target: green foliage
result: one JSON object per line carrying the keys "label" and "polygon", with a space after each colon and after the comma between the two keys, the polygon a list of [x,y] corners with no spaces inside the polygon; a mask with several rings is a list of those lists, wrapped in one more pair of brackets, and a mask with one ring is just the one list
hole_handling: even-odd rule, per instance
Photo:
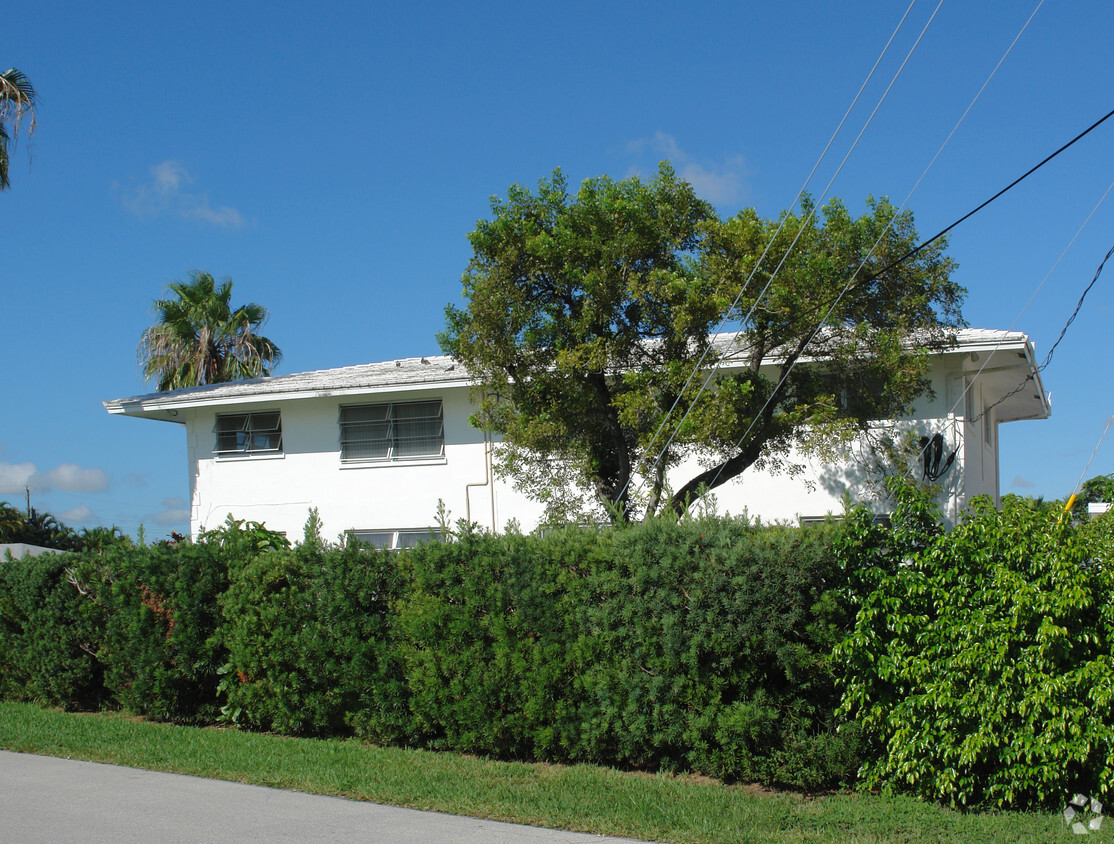
{"label": "green foliage", "polygon": [[23,73],[13,67],[0,74],[0,190],[10,189],[9,172],[9,144],[19,136],[23,120],[30,119],[27,131],[28,136],[33,134],[36,122],[35,111],[37,104],[37,95],[29,80]]}
{"label": "green foliage", "polygon": [[172,282],[167,286],[175,298],[154,300],[157,322],[143,333],[139,347],[138,356],[144,379],[156,380],[159,391],[266,376],[281,362],[282,353],[275,343],[258,333],[268,318],[267,310],[254,302],[231,309],[232,280],[227,280],[219,286],[208,272],[191,271],[188,282]]}
{"label": "green foliage", "polygon": [[224,618],[221,635],[228,649],[228,662],[221,668],[226,717],[242,725],[300,735],[325,735],[352,732],[379,741],[407,739],[405,691],[394,650],[390,608],[401,586],[396,559],[392,552],[360,547],[353,542],[341,549],[326,547],[320,542],[308,542],[296,549],[260,552],[236,568],[229,590],[219,599]]}
{"label": "green foliage", "polygon": [[285,545],[285,539],[257,524],[232,521],[207,535],[205,542],[133,546],[114,531],[91,533],[88,551],[5,561],[0,568],[0,695],[13,699],[32,699],[72,708],[117,705],[148,717],[183,722],[207,722],[216,716],[217,669],[226,659],[217,632],[220,619],[216,597],[227,589],[229,568],[237,569],[240,556]]}
{"label": "green foliage", "polygon": [[836,733],[832,714],[837,698],[826,655],[851,622],[844,581],[830,554],[828,529],[755,528],[744,523],[712,519],[687,521],[655,520],[616,533],[572,528],[534,537],[463,534],[458,543],[424,546],[404,555],[414,585],[398,609],[413,715],[423,738],[430,746],[510,757],[592,762],[648,769],[697,770],[730,779],[754,779],[812,789],[850,780],[859,762],[855,732]]}
{"label": "green foliage", "polygon": [[263,523],[234,518],[230,513],[221,527],[201,532],[197,542],[219,549],[217,553],[225,560],[231,574],[235,574],[239,568],[265,551],[282,550],[290,548],[290,543],[283,534],[267,529]]}
{"label": "green foliage", "polygon": [[850,616],[843,579],[829,551],[830,529],[757,528],[734,520],[704,519],[678,523],[660,519],[615,535],[615,553],[593,573],[592,595],[583,608],[582,630],[591,632],[579,681],[587,698],[580,740],[584,755],[638,767],[699,770],[726,779],[758,780],[812,790],[851,780],[859,761],[854,734],[837,735],[832,714],[837,696],[825,654],[847,629]]}
{"label": "green foliage", "polygon": [[0,560],[0,697],[5,699],[35,701],[71,709],[95,709],[107,698],[102,667],[97,657],[104,635],[104,608],[89,597],[89,583],[99,578],[99,570],[88,562],[80,563],[67,554],[44,554],[37,557]]}
{"label": "green foliage", "polygon": [[1101,503],[1114,504],[1114,474],[1106,474],[1093,477],[1084,482],[1074,504],[1073,515],[1084,520],[1088,518],[1088,505],[1092,503]]}
{"label": "green foliage", "polygon": [[412,584],[397,612],[415,730],[429,746],[485,753],[507,758],[572,759],[577,723],[575,677],[583,667],[578,648],[577,613],[591,598],[584,582],[593,560],[603,554],[610,539],[595,531],[564,530],[542,538],[513,534],[500,538],[466,529],[460,531],[456,542],[424,545],[400,555]]}
{"label": "green foliage", "polygon": [[1078,526],[1008,495],[999,511],[987,500],[976,500],[960,525],[947,534],[941,531],[927,498],[899,488],[893,530],[868,532],[861,517],[854,522],[859,539],[849,540],[848,566],[873,558],[878,585],[862,604],[853,635],[835,648],[835,660],[845,668],[842,710],[858,723],[874,747],[863,770],[865,786],[908,792],[954,805],[1057,806],[1071,793],[1109,794],[1114,781],[1114,659],[1114,588],[1109,567],[1114,544],[1114,529],[1105,518]]}
{"label": "green foliage", "polygon": [[[719,486],[759,462],[791,468],[790,448],[829,449],[864,429],[872,419],[895,416],[926,390],[927,354],[947,346],[953,329],[963,324],[959,309],[964,291],[948,278],[953,267],[940,241],[882,274],[883,266],[908,252],[919,240],[911,216],[883,200],[868,199],[868,213],[855,219],[837,199],[817,213],[808,201],[801,213],[764,221],[751,209],[725,221],[664,163],[653,181],[588,179],[572,197],[560,172],[540,182],[536,194],[518,185],[492,204],[492,219],[479,222],[470,239],[474,255],[463,278],[465,307],[448,306],[441,345],[478,380],[476,424],[500,432],[499,468],[531,496],[547,503],[551,517],[587,521],[685,509],[704,489]],[[706,467],[671,492],[665,488],[665,471],[693,454],[705,459]],[[695,368],[706,371],[730,352],[736,357],[699,397],[688,381]],[[742,331],[742,347],[716,346],[710,335],[723,316]],[[644,466],[666,443],[654,438],[674,406],[673,422],[686,417],[661,459]],[[631,501],[631,480],[647,481],[640,501]],[[810,366],[792,370],[807,348]],[[768,243],[772,245],[761,266],[756,263]]]}
{"label": "green foliage", "polygon": [[102,574],[94,595],[105,611],[107,631],[97,657],[104,666],[106,685],[123,709],[155,719],[189,723],[213,721],[217,713],[217,669],[225,662],[224,649],[215,637],[220,619],[217,599],[228,587],[228,564],[217,545],[184,543],[158,544],[145,548],[117,548],[90,559]]}
{"label": "green foliage", "polygon": [[32,508],[26,513],[4,502],[0,502],[0,543],[23,543],[60,550],[101,549],[117,545],[130,546],[131,540],[117,527],[105,527],[83,528],[78,533],[58,520],[52,514]]}
{"label": "green foliage", "polygon": [[[651,425],[668,394],[676,394],[708,345],[707,332],[727,303],[695,274],[690,254],[700,243],[700,225],[715,218],[712,208],[664,164],[655,180],[645,183],[635,178],[616,183],[605,177],[585,181],[575,197],[568,196],[566,181],[559,171],[539,184],[537,196],[517,185],[509,189],[507,199],[492,201],[493,220],[480,222],[469,238],[475,254],[464,277],[466,309],[447,307],[447,329],[439,341],[480,380],[478,422],[500,432],[509,449],[504,456],[504,470],[514,469],[535,495],[551,501],[559,492],[549,487],[554,475],[546,459],[559,458],[564,473],[595,492],[601,506],[619,501]],[[559,498],[567,515],[578,517],[568,496]]]}

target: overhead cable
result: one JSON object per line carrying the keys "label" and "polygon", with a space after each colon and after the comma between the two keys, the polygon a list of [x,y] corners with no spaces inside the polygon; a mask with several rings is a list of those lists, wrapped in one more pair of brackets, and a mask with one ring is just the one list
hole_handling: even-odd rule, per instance
{"label": "overhead cable", "polygon": [[[907,8],[829,139],[805,181],[790,206],[790,210],[796,206],[806,192],[811,181],[862,95],[916,3],[917,0],[912,0]],[[788,217],[784,217],[779,223],[732,303],[725,311],[714,332],[718,334],[724,328],[731,313],[737,306],[749,285],[787,222]],[[707,358],[710,346],[702,354],[645,449],[645,453],[649,452],[657,441]],[[645,461],[645,455],[637,464],[619,495],[620,500]],[[697,399],[707,385],[706,380],[697,393]],[[672,441],[672,436],[662,451],[663,455]],[[825,193],[831,185],[830,181]]]}
{"label": "overhead cable", "polygon": [[1097,269],[1091,281],[1084,290],[1078,301],[1074,310],[1062,329],[1057,339],[1049,350],[1044,361],[1034,370],[1027,374],[1020,384],[1005,394],[992,404],[986,407],[970,421],[977,421],[996,407],[1023,390],[1029,382],[1035,380],[1036,375],[1044,371],[1051,362],[1056,349],[1065,336],[1068,330],[1078,315],[1086,297],[1097,281],[1103,270],[1106,263],[1114,253],[1114,246],[1112,246]]}
{"label": "overhead cable", "polygon": [[[1042,5],[1045,0],[1039,0],[1036,7],[1025,22],[1012,42],[1010,42],[1003,56],[998,62],[983,85],[980,87],[975,96],[956,122],[956,126],[952,128],[950,132],[934,155],[925,169],[912,187],[909,192],[898,207],[898,212],[906,206],[915,191],[927,174],[929,169],[934,165],[941,152],[955,134],[961,123],[966,118],[969,113],[971,108],[983,93],[992,78],[993,79],[1002,63],[1013,49],[1019,39],[1025,31],[1028,25]],[[1031,169],[1023,176],[1015,180],[1009,185],[982,204],[967,214],[961,217],[937,235],[930,237],[927,241],[912,249],[907,253],[884,267],[876,273],[873,273],[862,280],[868,282],[887,272],[891,268],[900,264],[919,252],[931,243],[948,233],[953,228],[966,219],[991,203],[995,199],[1030,174],[1034,173],[1035,170],[1044,165],[1045,161],[1050,160],[1060,153],[1089,131],[1090,131],[1103,121],[1099,120],[1095,125],[1088,129],[1057,151],[1052,156],[1048,156],[1043,162]],[[851,275],[847,283],[837,297],[835,297],[828,309],[820,319],[809,338],[802,347],[801,354],[820,332],[821,328],[838,305],[854,284],[854,280],[866,265],[868,260],[887,233],[897,215],[890,220],[890,221],[871,247],[858,266]],[[742,448],[742,444],[751,433],[761,417],[770,408],[770,404],[778,394],[785,382],[797,365],[800,360],[800,353],[790,364],[788,369],[782,374],[781,379],[774,388],[769,397],[762,406],[761,410],[755,414],[754,418],[741,437],[735,444],[736,449]],[[709,487],[714,487],[715,483],[720,479],[726,461],[720,464],[720,468],[713,477]]]}
{"label": "overhead cable", "polygon": [[1108,420],[1103,432],[1091,456],[1087,462],[1065,505],[1061,518],[1069,511],[1073,505],[1078,493],[1082,486],[1083,482],[1088,470],[1099,450],[1105,437],[1114,421],[1114,416],[1111,416]]}
{"label": "overhead cable", "polygon": [[[822,198],[826,195],[858,144],[930,26],[944,1],[940,0],[903,60],[866,121],[821,194]],[[809,212],[779,263],[742,321],[745,324],[773,282],[788,256],[798,241],[806,225],[816,213],[815,206]],[[775,233],[770,239],[739,293],[721,320],[717,331],[724,325],[728,317],[741,300],[743,294],[759,268],[761,262],[768,253],[785,223],[784,218]],[[674,403],[645,451],[649,452],[669,417],[677,407],[684,393],[706,358],[709,350],[707,348],[696,365]],[[654,462],[654,466],[662,459],[691,411],[692,403],[689,410],[684,414]],[[693,405],[707,388],[718,367],[717,361],[693,398]],[[825,154],[869,80],[869,75],[856,95],[855,100],[825,148]],[[872,75],[897,33],[912,7],[911,4],[871,71]],[[620,494],[620,498],[625,494],[637,472],[645,462],[645,454],[637,465]],[[820,163],[819,159],[809,177],[810,181]],[[794,202],[794,205],[804,191],[803,188]]]}

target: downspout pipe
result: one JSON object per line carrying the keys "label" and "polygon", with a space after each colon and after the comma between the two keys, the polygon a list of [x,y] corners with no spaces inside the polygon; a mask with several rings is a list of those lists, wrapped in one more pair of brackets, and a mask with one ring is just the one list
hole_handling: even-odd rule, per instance
{"label": "downspout pipe", "polygon": [[470,489],[488,487],[490,491],[491,517],[491,529],[493,533],[496,531],[494,486],[492,480],[492,454],[493,446],[490,431],[484,428],[484,466],[485,478],[483,482],[469,483],[465,485],[466,511],[466,520],[471,523],[471,510]]}

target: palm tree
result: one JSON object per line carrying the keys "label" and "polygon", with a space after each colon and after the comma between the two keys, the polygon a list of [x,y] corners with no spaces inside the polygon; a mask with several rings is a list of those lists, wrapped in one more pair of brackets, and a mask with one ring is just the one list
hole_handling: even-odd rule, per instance
{"label": "palm tree", "polygon": [[[17,141],[23,119],[29,116],[28,136],[34,133],[36,97],[35,91],[26,76],[17,69],[12,68],[0,74],[0,190],[9,189],[8,167],[9,161],[8,146],[14,137]],[[10,133],[8,127],[9,121],[11,125]]]}
{"label": "palm tree", "polygon": [[177,298],[155,300],[154,305],[159,320],[143,333],[137,356],[145,379],[156,379],[159,391],[266,376],[281,362],[282,353],[275,343],[257,333],[268,318],[268,310],[252,302],[233,311],[230,304],[232,282],[228,279],[218,286],[209,272],[192,271],[189,283],[173,282],[167,287]]}
{"label": "palm tree", "polygon": [[0,501],[0,542],[13,542],[15,537],[22,531],[25,519],[22,512],[4,502]]}

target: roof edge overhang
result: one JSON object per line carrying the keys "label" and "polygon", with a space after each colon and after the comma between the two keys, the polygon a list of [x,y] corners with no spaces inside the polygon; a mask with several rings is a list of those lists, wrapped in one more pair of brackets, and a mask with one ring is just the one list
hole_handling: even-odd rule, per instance
{"label": "roof edge overhang", "polygon": [[[452,369],[452,359],[444,355],[430,358],[414,358],[363,366],[382,367],[389,376],[396,370],[386,364],[412,367],[400,380],[376,382],[376,377],[369,372],[363,382],[325,386],[313,384],[349,369],[362,369],[362,366],[306,372],[234,383],[216,384],[104,401],[103,405],[108,413],[182,423],[178,415],[181,410],[212,406],[223,406],[340,397],[406,393],[473,386],[474,382],[464,374],[454,377],[429,378],[431,374],[443,373]],[[1042,384],[1033,346],[1028,336],[1021,332],[997,330],[963,329],[956,332],[954,343],[932,353],[945,356],[1015,351],[1020,358],[1014,366],[1023,376],[1032,374],[1038,404],[1017,415],[999,417],[1001,421],[1047,418],[1051,412],[1049,398]],[[744,349],[726,350],[719,367],[727,371],[737,368]],[[727,333],[713,339],[713,344],[729,345]],[[800,363],[814,363],[818,359],[802,356]],[[772,359],[767,363],[777,365]]]}
{"label": "roof edge overhang", "polygon": [[[468,378],[432,380],[418,380],[388,384],[372,384],[318,388],[299,388],[263,390],[256,389],[259,380],[235,385],[241,389],[206,392],[202,387],[103,401],[103,405],[109,414],[134,416],[174,422],[183,421],[176,418],[178,411],[209,406],[222,406],[324,398],[423,391],[434,389],[446,389],[472,386]],[[228,384],[215,385],[226,389]]]}

